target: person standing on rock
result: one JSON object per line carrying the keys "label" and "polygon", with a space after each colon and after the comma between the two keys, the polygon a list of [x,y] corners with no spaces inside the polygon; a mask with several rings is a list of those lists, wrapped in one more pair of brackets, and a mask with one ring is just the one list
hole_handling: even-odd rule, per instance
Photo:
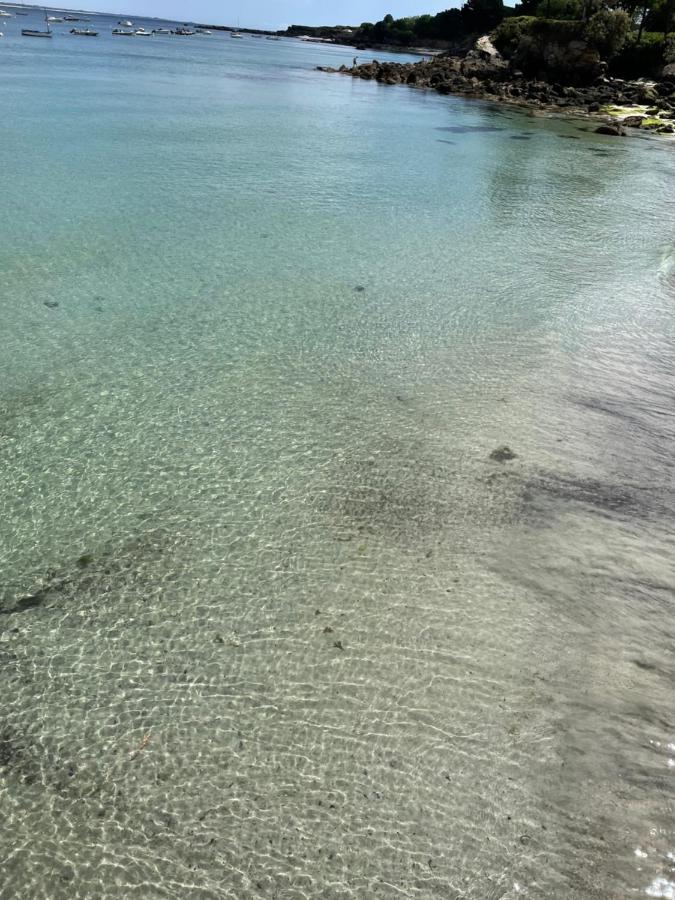
{"label": "person standing on rock", "polygon": [[353,59],[353,67],[356,67],[357,65],[358,56],[357,58],[356,55]]}

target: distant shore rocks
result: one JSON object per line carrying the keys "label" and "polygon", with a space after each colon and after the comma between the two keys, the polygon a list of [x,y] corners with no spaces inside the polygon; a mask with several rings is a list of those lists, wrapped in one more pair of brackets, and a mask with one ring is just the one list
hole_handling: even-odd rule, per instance
{"label": "distant shore rocks", "polygon": [[675,133],[675,76],[660,82],[626,81],[599,75],[590,84],[578,85],[527,77],[505,61],[485,36],[477,41],[473,50],[464,56],[440,56],[414,63],[403,63],[376,60],[350,68],[343,66],[339,68],[319,67],[321,71],[335,72],[390,85],[402,84],[435,90],[443,94],[455,94],[487,100],[504,102],[535,109],[599,118],[608,126],[620,133],[622,125],[663,134]]}

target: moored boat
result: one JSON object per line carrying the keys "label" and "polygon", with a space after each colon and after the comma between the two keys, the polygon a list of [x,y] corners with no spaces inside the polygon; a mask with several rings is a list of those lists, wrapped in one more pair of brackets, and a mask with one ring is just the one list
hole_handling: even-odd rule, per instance
{"label": "moored boat", "polygon": [[112,30],[112,36],[136,36],[136,32],[132,30],[117,28]]}
{"label": "moored boat", "polygon": [[153,36],[153,32],[142,28],[136,30],[135,35],[138,36],[144,37],[145,36]]}
{"label": "moored boat", "polygon": [[70,34],[78,36],[82,36],[97,37],[99,32],[89,28],[74,28],[70,30]]}
{"label": "moored boat", "polygon": [[47,26],[46,30],[32,29],[22,29],[21,33],[22,36],[39,38],[52,38],[52,32],[49,26],[49,17],[46,16],[45,18]]}

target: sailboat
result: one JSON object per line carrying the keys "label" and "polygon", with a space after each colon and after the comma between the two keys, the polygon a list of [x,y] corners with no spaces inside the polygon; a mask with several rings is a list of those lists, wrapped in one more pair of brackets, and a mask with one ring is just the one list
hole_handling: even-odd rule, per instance
{"label": "sailboat", "polygon": [[24,36],[31,37],[52,38],[52,33],[51,29],[49,25],[49,17],[45,14],[45,20],[47,27],[44,31],[36,29],[22,29],[21,33],[23,37]]}
{"label": "sailboat", "polygon": [[237,30],[235,31],[231,31],[230,33],[230,37],[233,38],[238,39],[242,39],[243,37],[239,30],[239,17],[238,19]]}

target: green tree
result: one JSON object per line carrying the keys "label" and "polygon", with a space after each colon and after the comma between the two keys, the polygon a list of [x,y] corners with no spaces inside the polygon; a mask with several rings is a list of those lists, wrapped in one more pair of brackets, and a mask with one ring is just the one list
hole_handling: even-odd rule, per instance
{"label": "green tree", "polygon": [[462,8],[461,13],[466,31],[473,33],[490,31],[500,23],[504,16],[504,7],[503,0],[468,0]]}
{"label": "green tree", "polygon": [[587,42],[597,48],[602,55],[610,57],[615,55],[625,43],[630,32],[631,22],[627,13],[622,10],[613,11],[605,8],[600,10],[590,17],[584,31],[584,36]]}

